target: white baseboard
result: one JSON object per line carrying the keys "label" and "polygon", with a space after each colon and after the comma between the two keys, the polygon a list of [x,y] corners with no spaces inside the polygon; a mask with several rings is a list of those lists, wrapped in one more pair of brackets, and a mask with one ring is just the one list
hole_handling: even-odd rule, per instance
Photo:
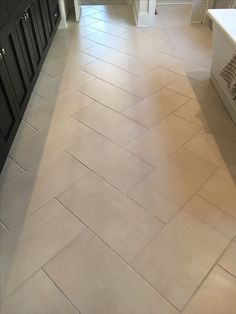
{"label": "white baseboard", "polygon": [[146,12],[139,12],[138,13],[137,8],[135,4],[135,2],[134,0],[133,7],[133,11],[135,19],[136,25],[138,27],[148,27],[149,25],[149,14]]}

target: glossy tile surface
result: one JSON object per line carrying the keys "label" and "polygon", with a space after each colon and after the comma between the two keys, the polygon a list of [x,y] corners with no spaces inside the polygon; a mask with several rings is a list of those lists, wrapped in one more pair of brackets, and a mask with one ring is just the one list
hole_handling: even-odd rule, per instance
{"label": "glossy tile surface", "polygon": [[150,27],[136,28],[132,9],[122,0],[105,1],[108,5],[96,0],[101,5],[82,5],[80,23],[75,23],[73,14],[68,17],[68,29],[59,29],[55,35],[0,178],[0,267],[1,295],[0,312],[6,314],[236,314],[235,266],[236,262],[236,128],[209,80],[212,52],[212,33],[208,25],[188,24],[192,5],[160,5]]}

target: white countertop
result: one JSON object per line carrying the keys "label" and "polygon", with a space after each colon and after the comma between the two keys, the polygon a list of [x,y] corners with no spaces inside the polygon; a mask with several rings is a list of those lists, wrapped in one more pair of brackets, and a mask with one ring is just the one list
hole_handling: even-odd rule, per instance
{"label": "white countertop", "polygon": [[235,47],[236,47],[236,9],[211,9],[207,11],[208,15],[223,31]]}

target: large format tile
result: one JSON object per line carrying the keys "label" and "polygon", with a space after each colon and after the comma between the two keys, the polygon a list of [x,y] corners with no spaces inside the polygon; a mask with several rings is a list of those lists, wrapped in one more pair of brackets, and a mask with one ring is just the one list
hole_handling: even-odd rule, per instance
{"label": "large format tile", "polygon": [[220,268],[216,266],[193,298],[184,310],[182,314],[197,314],[201,313],[208,314],[234,314],[236,307],[236,300],[235,296],[236,290],[236,279],[232,276]]}
{"label": "large format tile", "polygon": [[140,102],[135,106],[126,112],[124,114],[130,118],[138,122],[146,127],[150,128],[164,118],[183,104],[188,100],[188,98],[177,93],[168,90],[164,88],[158,92],[154,94],[150,97]]}
{"label": "large format tile", "polygon": [[[92,131],[84,125],[78,122],[72,127],[64,130],[64,132],[58,132],[48,129],[40,132],[24,140],[19,143],[13,145],[9,154],[13,160],[19,164],[26,172],[46,159],[52,158],[56,154],[77,142],[79,138],[88,134]],[[25,153],[27,150],[27,154]]]}
{"label": "large format tile", "polygon": [[133,58],[132,57],[117,50],[98,44],[96,44],[96,45],[86,50],[85,52],[92,56],[102,60],[111,64],[119,66],[133,60]]}
{"label": "large format tile", "polygon": [[80,87],[79,88],[78,90],[92,98],[97,101],[102,103],[108,107],[118,112],[123,112],[130,108],[140,101],[140,98],[139,98],[124,91],[106,82],[99,79],[96,79]]}
{"label": "large format tile", "polygon": [[153,170],[151,167],[137,158],[101,136],[97,134],[91,134],[81,139],[74,145],[68,148],[67,151],[73,156],[103,178],[122,191],[126,192],[129,190]]}
{"label": "large format tile", "polygon": [[154,238],[137,257],[133,262],[134,268],[171,302],[181,310],[191,297],[207,273],[226,247],[230,240],[185,212],[181,212],[168,224]]}
{"label": "large format tile", "polygon": [[26,112],[30,110],[41,106],[45,104],[46,102],[47,101],[33,92],[32,93],[30,99],[26,108]]}
{"label": "large format tile", "polygon": [[79,221],[64,208],[61,204],[54,200],[52,200],[32,215],[26,220],[9,231],[1,233],[1,261],[0,265],[1,273],[1,298],[8,295],[12,291],[21,284],[49,260],[65,246],[75,238],[84,228]]}
{"label": "large format tile", "polygon": [[33,135],[37,133],[38,132],[27,123],[23,120],[22,120],[18,129],[16,136],[15,135],[14,143],[18,142]]}
{"label": "large format tile", "polygon": [[108,63],[104,62],[100,60],[97,60],[85,66],[81,67],[82,70],[105,81],[106,81],[119,87],[129,81],[131,81],[136,78],[136,76],[122,69]]}
{"label": "large format tile", "polygon": [[103,32],[99,32],[93,35],[87,36],[87,40],[88,39],[95,42],[112,48],[119,49],[128,45],[128,42],[125,40],[116,36],[113,36],[109,34]]}
{"label": "large format tile", "polygon": [[206,184],[202,187],[198,193],[201,196],[210,202],[223,210],[227,213],[236,218],[236,192],[235,179],[235,175],[225,170],[221,169],[214,174]]}
{"label": "large format tile", "polygon": [[94,101],[92,99],[82,94],[77,91],[71,91],[60,95],[56,98],[48,102],[43,106],[34,109],[28,112],[24,116],[24,120],[36,129],[40,131],[47,128],[51,127],[53,124],[57,123],[57,124],[61,123],[61,120],[64,120],[71,115]]}
{"label": "large format tile", "polygon": [[1,312],[3,314],[34,314],[38,313],[51,314],[66,314],[79,314],[70,303],[60,291],[52,282],[42,270],[34,274],[28,281],[15,291],[7,298],[0,304]]}
{"label": "large format tile", "polygon": [[236,277],[236,241],[232,242],[231,243],[224,253],[220,260],[219,261],[219,265],[220,265],[224,268],[234,276]]}
{"label": "large format tile", "polygon": [[56,198],[68,208],[83,222],[108,244],[114,250],[127,261],[131,261],[161,228],[162,226],[160,222],[154,218],[143,209],[133,202],[120,192],[104,181],[95,175],[89,174],[60,194]]}
{"label": "large format tile", "polygon": [[[113,35],[118,35],[123,33],[127,31],[127,29],[121,26],[113,24],[108,22],[103,21],[99,21],[89,25],[90,28],[93,28],[99,31],[100,31]],[[113,42],[113,37],[111,41],[110,39],[108,45],[110,45],[109,43]],[[105,38],[103,35],[103,41],[106,45],[105,41]],[[93,37],[94,39],[92,40],[96,41],[98,40],[97,38]],[[117,43],[115,43],[115,48],[117,48]],[[91,39],[92,39],[92,34],[90,38]],[[127,44],[125,41],[125,45]],[[118,38],[117,38],[118,40],[120,39]]]}
{"label": "large format tile", "polygon": [[133,78],[127,81],[121,85],[121,88],[141,98],[145,98],[150,96],[162,88],[166,86],[171,82],[176,80],[179,76],[173,72],[160,68],[158,68],[154,71],[153,71],[142,77]]}
{"label": "large format tile", "polygon": [[170,158],[162,164],[152,173],[132,189],[129,194],[131,198],[153,213],[156,217],[165,222],[169,220],[176,212],[201,186],[212,175],[215,170],[215,166],[185,150],[181,149]]}
{"label": "large format tile", "polygon": [[116,314],[120,314],[124,313],[129,314],[133,313],[138,314],[173,314],[178,312],[156,292],[124,262],[100,241],[88,232],[84,232],[69,246],[65,249],[47,264],[44,269],[62,290],[81,313],[92,314],[107,314],[111,313]]}
{"label": "large format tile", "polygon": [[25,217],[35,211],[70,185],[72,184],[88,172],[88,170],[82,165],[63,152],[55,157],[33,169],[6,185],[1,190],[1,195],[0,212],[1,218],[6,225],[10,227],[21,221],[25,220]]}
{"label": "large format tile", "polygon": [[183,119],[173,115],[169,115],[168,117],[164,119],[158,124],[148,130],[127,146],[128,150],[147,162],[153,166],[157,166],[163,161],[167,159],[170,155],[176,151],[185,143],[201,130],[200,128],[189,122]]}
{"label": "large format tile", "polygon": [[231,239],[236,235],[236,219],[226,213],[197,195],[195,195],[184,207],[185,210],[192,215],[224,235]]}
{"label": "large format tile", "polygon": [[25,171],[17,164],[10,158],[8,157],[2,170],[0,178],[0,185],[2,185],[6,184],[15,179],[19,176],[23,174],[24,174]]}
{"label": "large format tile", "polygon": [[131,120],[120,114],[96,102],[81,110],[73,115],[74,118],[88,126],[112,141],[122,146],[124,146],[131,142],[145,131],[145,128]]}

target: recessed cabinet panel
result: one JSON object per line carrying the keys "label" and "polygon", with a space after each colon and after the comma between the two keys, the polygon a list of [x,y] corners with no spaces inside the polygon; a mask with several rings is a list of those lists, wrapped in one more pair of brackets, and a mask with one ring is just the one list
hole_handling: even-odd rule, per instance
{"label": "recessed cabinet panel", "polygon": [[5,24],[9,17],[8,11],[5,3],[3,0],[0,0],[0,28]]}
{"label": "recessed cabinet panel", "polygon": [[36,19],[38,26],[39,34],[41,42],[43,52],[47,47],[48,39],[46,25],[44,16],[44,12],[43,7],[40,3],[40,0],[34,0],[34,5],[35,9]]}

